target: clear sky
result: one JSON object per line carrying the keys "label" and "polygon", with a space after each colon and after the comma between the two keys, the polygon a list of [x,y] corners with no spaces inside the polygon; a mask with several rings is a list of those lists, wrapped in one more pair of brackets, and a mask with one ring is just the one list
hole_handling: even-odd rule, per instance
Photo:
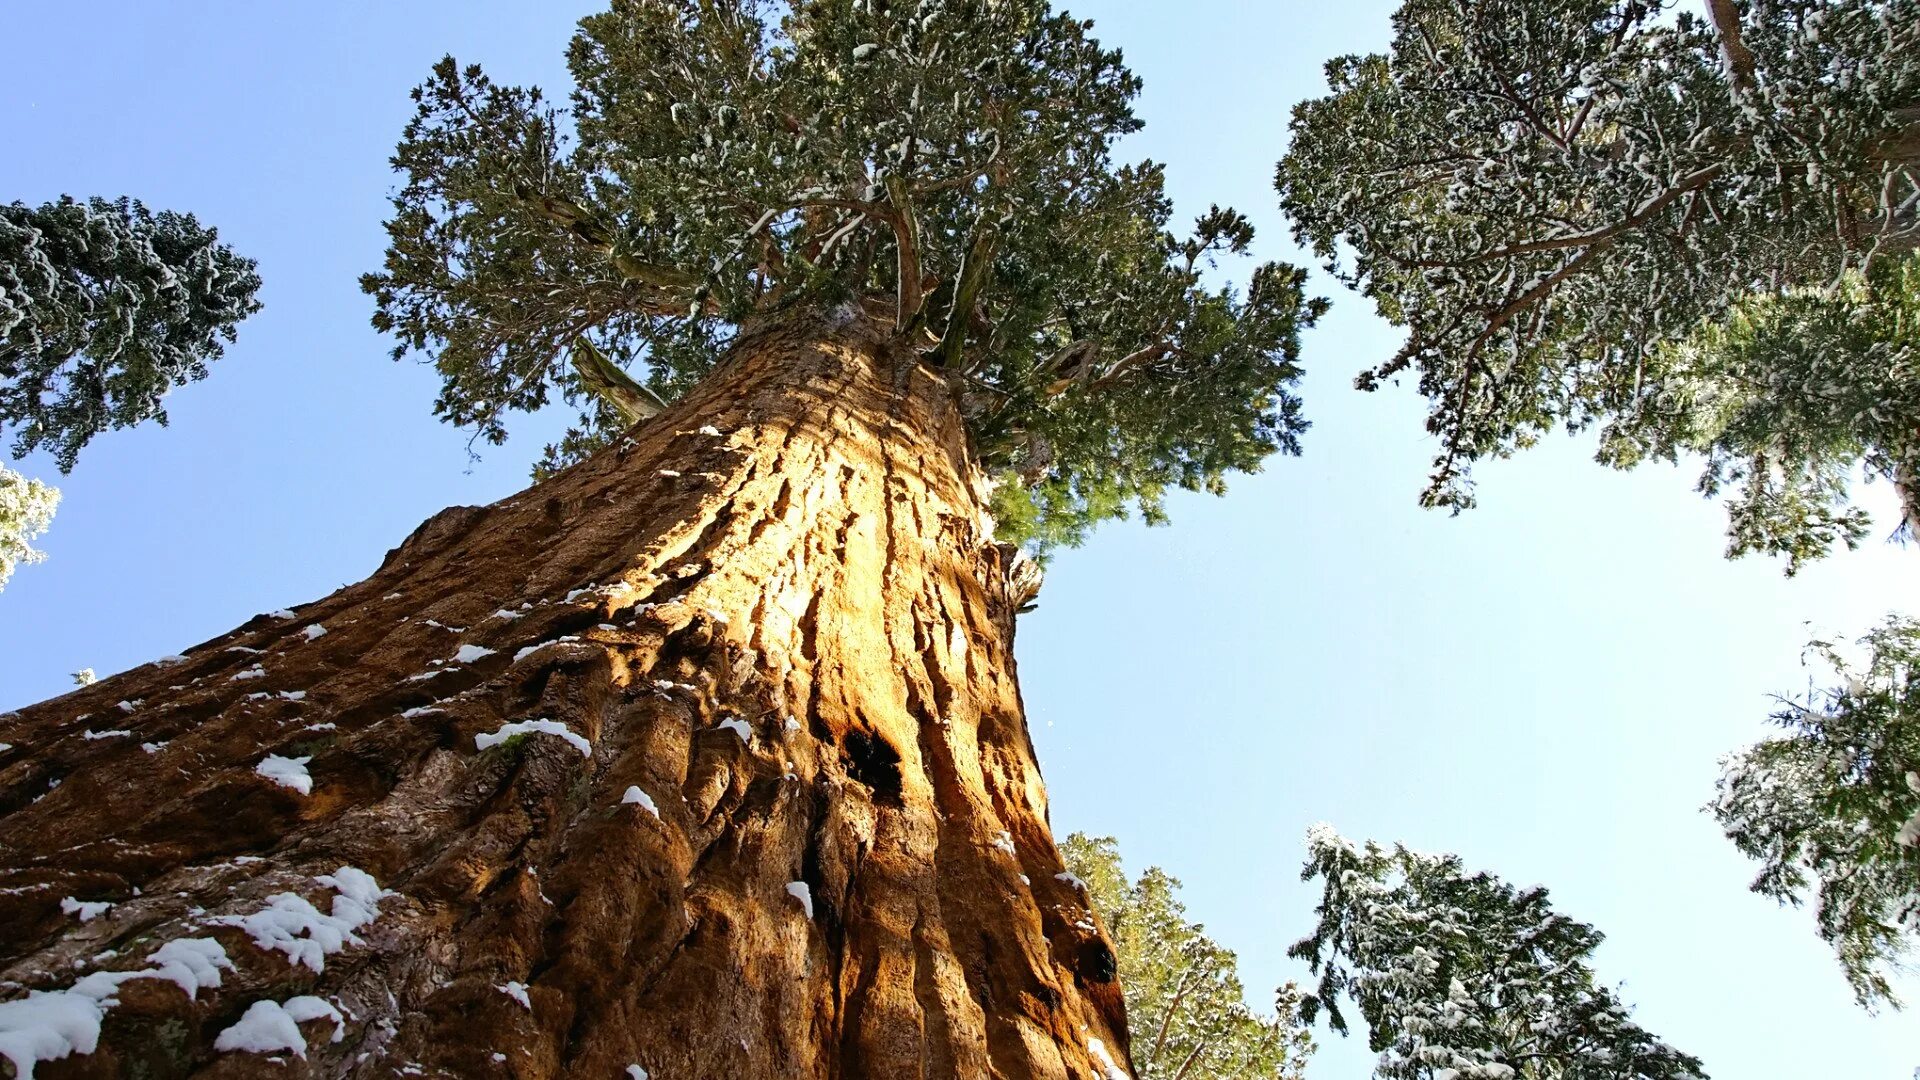
{"label": "clear sky", "polygon": [[[1608,933],[1597,962],[1651,1028],[1721,1078],[1909,1078],[1920,1065],[1920,1015],[1859,1012],[1805,912],[1783,911],[1744,891],[1751,869],[1702,813],[1721,755],[1761,735],[1770,692],[1797,689],[1806,623],[1853,636],[1890,610],[1920,611],[1915,552],[1875,543],[1784,580],[1775,563],[1722,561],[1722,511],[1691,492],[1693,473],[1658,467],[1621,475],[1590,464],[1588,444],[1567,438],[1479,472],[1483,507],[1454,519],[1414,504],[1432,449],[1411,389],[1357,394],[1350,377],[1397,348],[1396,335],[1323,276],[1336,310],[1307,340],[1307,454],[1235,483],[1227,499],[1177,498],[1171,528],[1116,524],[1055,562],[1039,610],[1021,622],[1018,655],[1057,830],[1116,834],[1132,868],[1156,862],[1184,880],[1190,913],[1235,950],[1253,992],[1304,973],[1284,949],[1309,928],[1314,897],[1297,879],[1306,825],[1327,819],[1347,833],[1460,852],[1470,865],[1550,886],[1560,909]],[[496,79],[565,87],[562,48],[585,3],[429,0],[287,4],[102,2],[12,4],[0,81],[0,200],[131,194],[154,206],[194,211],[261,264],[266,304],[210,378],[171,397],[172,424],[101,437],[63,481],[44,457],[15,465],[64,487],[46,564],[22,569],[0,597],[0,709],[63,693],[77,667],[108,674],[220,634],[255,613],[311,599],[362,577],[428,513],[517,491],[558,418],[532,418],[470,465],[464,435],[431,419],[432,370],[388,360],[355,279],[380,261],[390,148],[410,111],[406,92],[444,52],[485,63]],[[1325,57],[1385,47],[1390,2],[1101,1],[1076,4],[1144,75],[1147,130],[1124,149],[1165,161],[1182,215],[1231,202],[1261,225],[1260,256],[1291,255],[1269,182],[1292,102],[1318,92]],[[1371,1066],[1363,1038],[1325,1038],[1314,1080],[1363,1077]]]}

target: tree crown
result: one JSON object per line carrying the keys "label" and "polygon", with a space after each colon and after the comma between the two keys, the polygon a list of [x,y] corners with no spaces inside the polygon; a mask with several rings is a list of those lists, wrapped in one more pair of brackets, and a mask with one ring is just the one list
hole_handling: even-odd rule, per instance
{"label": "tree crown", "polygon": [[[1870,400],[1888,415],[1914,392],[1913,355],[1843,351],[1812,380],[1777,350],[1733,355],[1684,343],[1747,306],[1843,289],[1920,242],[1920,4],[1912,0],[1764,0],[1710,3],[1714,24],[1645,0],[1495,0],[1472,4],[1409,0],[1398,10],[1390,54],[1340,57],[1327,65],[1331,95],[1298,105],[1276,183],[1299,236],[1410,336],[1403,350],[1358,379],[1367,390],[1411,370],[1432,404],[1427,428],[1442,441],[1424,501],[1457,509],[1472,505],[1469,463],[1528,446],[1555,427],[1602,426],[1603,459],[1621,465],[1686,449],[1709,456],[1708,491],[1732,481],[1748,490],[1734,509],[1733,550],[1775,550],[1797,560],[1860,536],[1860,519],[1836,503],[1835,459],[1892,476],[1920,460],[1910,432],[1895,440],[1856,408],[1840,413],[1833,399]],[[1712,403],[1764,394],[1805,401],[1730,418]]]}
{"label": "tree crown", "polygon": [[852,304],[886,316],[961,397],[983,463],[1007,477],[999,505],[1014,529],[1040,541],[1066,541],[1132,502],[1153,516],[1166,487],[1211,488],[1277,450],[1294,451],[1304,423],[1293,395],[1298,333],[1322,308],[1302,295],[1302,271],[1272,264],[1255,269],[1243,290],[1206,287],[1201,278],[1216,255],[1245,253],[1254,233],[1243,215],[1216,207],[1176,237],[1159,164],[1115,164],[1113,142],[1140,127],[1130,107],[1140,82],[1082,23],[1037,0],[621,0],[582,22],[567,56],[575,87],[564,111],[535,89],[502,86],[448,58],[415,93],[419,107],[394,159],[406,182],[395,197],[386,268],[363,281],[377,301],[376,325],[398,336],[397,354],[431,352],[445,380],[437,412],[497,443],[509,410],[540,408],[555,390],[582,409],[582,422],[547,460],[561,465],[647,410],[618,410],[597,387],[626,379],[633,397],[670,398],[701,377],[744,322],[791,308]]}

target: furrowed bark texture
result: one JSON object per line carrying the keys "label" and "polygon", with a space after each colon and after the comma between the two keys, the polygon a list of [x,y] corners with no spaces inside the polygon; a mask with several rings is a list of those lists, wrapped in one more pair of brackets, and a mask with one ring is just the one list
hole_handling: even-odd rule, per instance
{"label": "furrowed bark texture", "polygon": [[[371,578],[291,613],[262,616],[219,639],[0,720],[0,989],[0,999],[66,989],[55,1005],[102,1001],[97,1048],[42,1061],[39,1076],[452,1076],[697,1078],[1122,1076],[1127,1044],[1111,946],[1058,857],[1017,690],[1011,646],[1019,573],[991,536],[961,422],[944,387],[865,319],[827,319],[757,330],[689,397],[598,456],[498,505],[443,511],[397,548]],[[344,1018],[299,1021],[305,1055],[215,1049],[219,1036],[260,1000],[326,998]],[[69,989],[90,972],[158,969],[157,949],[180,939],[212,939],[229,960],[218,981],[135,977],[92,999]],[[304,761],[309,793],[257,772],[269,755]],[[340,868],[362,870],[390,892],[373,907]],[[114,904],[82,922],[62,899]],[[509,724],[554,723],[479,749]]]}

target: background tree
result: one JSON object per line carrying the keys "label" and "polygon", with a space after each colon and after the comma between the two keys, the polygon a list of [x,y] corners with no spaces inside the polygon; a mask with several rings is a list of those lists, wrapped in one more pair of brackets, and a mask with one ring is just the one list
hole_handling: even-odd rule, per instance
{"label": "background tree", "polygon": [[206,377],[208,364],[220,357],[240,321],[259,309],[254,261],[237,255],[189,213],[151,212],[136,199],[62,199],[33,209],[17,202],[0,208],[0,431],[10,431],[16,458],[45,446],[63,472],[71,469],[83,445],[102,430],[131,426],[150,419],[166,424],[162,400],[173,388]]}
{"label": "background tree", "polygon": [[1675,1050],[1634,1024],[1613,992],[1598,983],[1588,961],[1603,935],[1552,910],[1544,888],[1517,889],[1488,873],[1467,873],[1457,855],[1425,855],[1396,844],[1390,851],[1371,841],[1357,845],[1323,824],[1308,830],[1308,859],[1301,879],[1320,879],[1324,888],[1315,931],[1289,950],[1321,977],[1316,993],[1302,1001],[1303,1015],[1311,1023],[1323,1008],[1334,1031],[1348,1032],[1339,1000],[1350,997],[1368,1023],[1371,1048],[1382,1054],[1374,1075],[1395,1080],[1532,1080],[1602,1077],[1624,1080],[1680,1080],[1702,1076],[1699,1060]]}
{"label": "background tree", "polygon": [[[1847,505],[1847,478],[1858,465],[1897,484],[1909,520],[1918,517],[1915,369],[1909,252],[1920,235],[1920,7],[1914,0],[1713,0],[1708,21],[1641,0],[1501,0],[1472,4],[1409,0],[1396,13],[1391,54],[1335,58],[1327,67],[1331,95],[1298,105],[1276,184],[1299,237],[1410,336],[1404,349],[1357,380],[1364,390],[1411,371],[1432,404],[1427,427],[1442,442],[1424,501],[1457,509],[1472,505],[1469,463],[1528,446],[1555,427],[1600,427],[1602,461],[1617,465],[1693,452],[1708,458],[1703,490],[1736,489],[1729,552],[1782,552],[1790,566],[1864,533],[1863,515]],[[1850,313],[1895,322],[1839,322]]]}
{"label": "background tree", "polygon": [[576,87],[564,112],[537,89],[501,86],[448,57],[415,93],[420,107],[393,162],[408,181],[395,198],[387,266],[362,282],[378,303],[375,325],[434,359],[445,381],[437,413],[498,443],[510,411],[542,407],[555,392],[581,408],[580,423],[547,454],[546,470],[575,460],[704,377],[744,323],[801,305],[885,302],[894,329],[959,395],[981,465],[1005,480],[995,505],[1011,537],[1065,543],[1132,505],[1156,519],[1167,487],[1220,490],[1225,474],[1298,447],[1296,335],[1323,307],[1301,297],[1302,270],[1269,263],[1253,271],[1244,290],[1204,288],[1200,275],[1218,254],[1246,252],[1254,232],[1242,214],[1214,207],[1184,237],[1171,234],[1161,166],[1113,164],[1112,141],[1139,128],[1129,106],[1139,81],[1077,21],[1032,2],[814,0],[794,6],[739,0],[703,5],[624,0],[584,22],[568,56]]}
{"label": "background tree", "polygon": [[1920,621],[1895,616],[1860,639],[1860,658],[1850,661],[1832,642],[1814,641],[1808,648],[1838,680],[1795,701],[1785,700],[1772,719],[1784,732],[1727,759],[1711,810],[1737,848],[1763,865],[1751,888],[1756,892],[1797,906],[1811,894],[1819,935],[1833,947],[1855,995],[1863,1005],[1900,1004],[1887,979],[1920,934]]}
{"label": "background tree", "polygon": [[30,543],[47,529],[59,501],[59,491],[0,465],[0,589],[4,586],[18,565],[44,560],[44,553],[33,548]]}
{"label": "background tree", "polygon": [[1202,925],[1188,921],[1179,894],[1180,882],[1153,866],[1128,883],[1115,839],[1074,833],[1061,842],[1061,853],[1068,872],[1079,879],[1113,941],[1134,1038],[1133,1063],[1139,1080],[1300,1080],[1313,1047],[1310,1034],[1297,1023],[1299,991],[1290,983],[1275,990],[1275,1014],[1263,1017],[1247,1007],[1234,953],[1211,940]]}
{"label": "background tree", "polygon": [[[11,433],[15,459],[43,447],[51,451],[62,473],[71,470],[83,446],[102,430],[132,426],[148,419],[168,422],[161,401],[175,387],[206,376],[207,364],[221,355],[238,322],[259,309],[254,261],[237,256],[190,214],[153,213],[135,199],[63,198],[33,209],[19,202],[0,207],[0,433]],[[44,558],[27,543],[47,529],[59,499],[58,490],[0,467],[0,587],[18,563]]]}
{"label": "background tree", "polygon": [[1057,542],[1174,484],[1206,488],[1294,443],[1297,333],[1316,313],[1293,268],[1264,266],[1239,290],[1202,285],[1207,260],[1251,242],[1245,219],[1218,208],[1175,236],[1158,166],[1116,164],[1111,143],[1134,128],[1135,78],[1077,22],[1038,0],[620,0],[582,23],[568,55],[576,86],[565,111],[448,60],[433,71],[395,157],[401,173],[385,270],[368,278],[380,324],[442,371],[441,414],[496,439],[509,412],[569,394],[589,412],[531,491],[431,518],[366,581],[0,721],[0,974],[40,994],[0,1002],[0,1024],[31,1027],[30,1062],[89,1054],[84,1069],[164,1077],[220,1068],[221,1056],[292,1050],[321,1076],[385,1069],[460,1075],[783,1078],[795,1076],[1126,1077],[1129,1039],[1112,944],[1063,870],[1014,675],[1013,621],[1038,584],[1029,562],[995,536],[988,491],[1023,538]]}

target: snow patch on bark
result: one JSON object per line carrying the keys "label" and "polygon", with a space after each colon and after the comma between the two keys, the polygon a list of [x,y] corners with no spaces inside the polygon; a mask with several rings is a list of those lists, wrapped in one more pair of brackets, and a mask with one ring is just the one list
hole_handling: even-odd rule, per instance
{"label": "snow patch on bark", "polygon": [[93,902],[79,901],[73,897],[66,897],[61,900],[61,909],[64,913],[77,916],[80,922],[85,923],[107,912],[115,905],[111,902],[99,901]]}
{"label": "snow patch on bark", "polygon": [[814,914],[813,902],[809,885],[803,881],[793,881],[786,886],[786,892],[800,902],[807,918],[812,921]]}
{"label": "snow patch on bark", "polygon": [[378,918],[380,900],[396,894],[380,888],[371,876],[351,866],[342,866],[333,874],[316,877],[314,882],[336,890],[329,914],[324,914],[297,893],[285,892],[268,897],[268,906],[247,916],[223,916],[210,920],[211,924],[241,928],[262,950],[283,952],[291,962],[306,967],[317,974],[324,971],[325,957],[362,942],[355,932]]}
{"label": "snow patch on bark", "polygon": [[639,787],[635,785],[627,788],[621,801],[623,805],[637,805],[657,819],[659,815],[656,805],[650,796]]}
{"label": "snow patch on bark", "polygon": [[330,1041],[339,1042],[344,1034],[344,1020],[338,1009],[324,999],[309,995],[301,995],[280,1003],[269,1000],[256,1001],[240,1019],[217,1036],[214,1049],[224,1052],[272,1053],[288,1049],[304,1060],[308,1045],[298,1026],[302,1022],[325,1018],[333,1020],[335,1027]]}
{"label": "snow patch on bark", "polygon": [[0,1003],[0,1057],[11,1063],[18,1078],[30,1080],[38,1063],[59,1060],[74,1054],[91,1054],[96,1050],[103,1020],[108,1010],[119,1004],[116,994],[121,983],[135,979],[154,978],[175,982],[192,999],[199,988],[220,986],[220,969],[233,967],[223,948],[215,939],[181,939],[163,944],[149,958],[153,966],[133,971],[97,972],[80,979],[68,990],[30,992],[26,998]]}
{"label": "snow patch on bark", "polygon": [[304,796],[311,793],[312,779],[306,767],[312,756],[291,758],[270,754],[256,766],[255,773],[281,786],[289,788]]}
{"label": "snow patch on bark", "polygon": [[1127,1073],[1115,1063],[1101,1040],[1092,1037],[1088,1041],[1089,1054],[1094,1057],[1102,1067],[1105,1075],[1101,1080],[1131,1080]]}
{"label": "snow patch on bark", "polygon": [[566,740],[585,756],[590,757],[592,753],[591,743],[585,738],[571,731],[565,724],[547,719],[538,719],[531,721],[513,722],[504,725],[495,732],[476,735],[475,740],[477,749],[484,750],[521,734],[540,733],[556,735]]}

